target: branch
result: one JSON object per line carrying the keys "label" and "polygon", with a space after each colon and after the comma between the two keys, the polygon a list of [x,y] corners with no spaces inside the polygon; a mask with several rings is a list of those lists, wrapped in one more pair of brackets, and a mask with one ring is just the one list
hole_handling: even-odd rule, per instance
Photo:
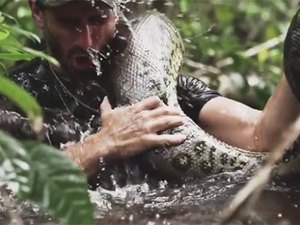
{"label": "branch", "polygon": [[[245,51],[240,53],[241,56],[245,58],[249,58],[253,56],[257,55],[261,52],[272,48],[278,45],[283,42],[284,38],[286,34],[282,34],[274,38],[270,39],[265,42],[252,47]],[[228,66],[233,64],[234,62],[235,61],[231,58],[233,57],[228,57],[223,60],[221,60],[215,64],[218,66],[216,67],[220,68]]]}

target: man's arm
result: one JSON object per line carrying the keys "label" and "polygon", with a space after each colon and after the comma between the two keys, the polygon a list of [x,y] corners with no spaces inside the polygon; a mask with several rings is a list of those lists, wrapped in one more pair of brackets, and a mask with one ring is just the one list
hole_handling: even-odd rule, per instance
{"label": "man's arm", "polygon": [[212,134],[222,140],[230,144],[243,148],[255,151],[270,151],[281,142],[283,143],[284,136],[284,132],[288,130],[300,117],[300,57],[300,16],[299,9],[291,22],[284,43],[284,68],[285,76],[278,86],[275,92],[271,97],[262,112],[250,108],[241,104],[225,98],[216,98],[207,103],[199,114],[199,121],[203,124],[205,129]]}
{"label": "man's arm", "polygon": [[231,145],[247,149],[255,150],[256,148],[255,144],[253,141],[255,127],[261,112],[236,101],[224,97],[215,91],[210,89],[205,83],[198,79],[188,76],[178,76],[178,82],[177,89],[179,102],[184,112],[196,122],[200,127],[220,140]]}
{"label": "man's arm", "polygon": [[130,106],[112,109],[106,97],[101,105],[101,116],[102,126],[100,131],[87,137],[82,141],[67,147],[64,152],[68,156],[81,167],[84,172],[89,176],[93,175],[97,170],[101,158],[106,161],[118,158],[125,158],[159,146],[168,146],[177,145],[181,143],[185,140],[185,136],[180,134],[169,135],[167,134],[157,134],[161,131],[179,126],[183,124],[185,120],[181,112],[177,109],[165,106],[158,97],[150,97],[140,102]]}
{"label": "man's arm", "polygon": [[224,97],[217,97],[208,102],[199,113],[199,120],[201,125],[205,130],[219,139],[229,144],[242,148],[254,151],[269,151],[279,142],[282,132],[290,126],[300,114],[300,105],[296,98],[293,94],[287,82],[286,78],[283,78],[276,90],[267,103],[263,111],[253,109],[243,104]]}

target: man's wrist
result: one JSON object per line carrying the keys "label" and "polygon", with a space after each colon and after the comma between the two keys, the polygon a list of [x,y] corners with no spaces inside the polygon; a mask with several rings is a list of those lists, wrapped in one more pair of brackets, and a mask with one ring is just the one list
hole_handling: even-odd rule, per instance
{"label": "man's wrist", "polygon": [[103,137],[106,135],[102,135],[101,130],[99,133],[93,134],[86,138],[82,141],[76,143],[69,146],[64,150],[65,154],[75,162],[81,169],[83,171],[89,176],[90,176],[97,172],[99,168],[99,163],[104,160],[110,157],[110,153],[114,151],[112,151],[113,146],[109,140]]}

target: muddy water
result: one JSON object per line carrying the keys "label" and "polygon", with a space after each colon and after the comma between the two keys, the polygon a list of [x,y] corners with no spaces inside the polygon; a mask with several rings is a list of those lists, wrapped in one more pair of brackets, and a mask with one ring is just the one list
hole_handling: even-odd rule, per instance
{"label": "muddy water", "polygon": [[[188,225],[199,224],[207,225],[216,223],[221,212],[227,207],[229,202],[244,185],[247,182],[248,178],[239,173],[225,173],[208,177],[201,180],[193,180],[188,182],[183,186],[170,186],[166,182],[162,182],[156,187],[151,187],[145,183],[132,185],[128,185],[122,188],[118,188],[114,191],[109,191],[102,188],[90,192],[91,199],[95,206],[95,217],[99,225],[102,224],[112,225],[117,224],[145,224],[149,225],[160,224]],[[282,224],[289,225],[300,224],[300,186],[271,183],[266,188],[261,197],[255,206],[251,215],[247,221],[243,220],[238,220],[231,224],[258,224],[277,225]],[[57,224],[56,222],[48,218],[39,208],[27,203],[23,203],[13,210],[24,220],[25,224]],[[9,216],[6,209],[0,200],[0,224],[8,224],[9,220]],[[137,9],[142,11],[145,9]],[[101,68],[99,65],[99,72]]]}
{"label": "muddy water", "polygon": [[[222,174],[210,177],[200,181],[195,180],[190,182],[182,187],[169,187],[166,183],[162,182],[159,187],[152,189],[145,183],[138,185],[128,185],[123,188],[118,188],[114,191],[110,191],[103,189],[99,189],[91,193],[91,199],[95,205],[95,216],[97,220],[97,224],[105,224],[109,225],[120,224],[145,224],[149,225],[160,224],[184,224],[188,225],[199,224],[217,224],[218,217],[223,209],[228,206],[228,203],[247,180],[239,174]],[[265,190],[255,207],[250,217],[246,220],[237,220],[231,224],[255,224],[259,225],[264,224],[268,225],[281,224],[300,224],[300,216],[299,212],[300,200],[300,188],[296,188],[291,186],[270,184]],[[42,213],[38,208],[28,204],[24,204],[17,210],[27,224],[53,225],[57,224]]]}
{"label": "muddy water", "polygon": [[[151,188],[148,184],[144,183],[136,185],[128,185],[122,188],[118,188],[114,191],[109,191],[100,187],[97,191],[90,191],[91,199],[95,206],[95,217],[97,220],[97,224],[114,225],[116,224],[121,225],[141,224],[150,225],[184,225],[191,225],[198,224],[202,225],[217,224],[218,219],[220,214],[241,187],[249,180],[241,174],[237,172],[235,173],[225,173],[208,177],[201,180],[193,180],[180,187],[171,187],[165,182],[160,182],[157,187]],[[266,188],[261,197],[255,206],[250,216],[245,220],[236,220],[230,224],[279,225],[291,225],[300,224],[300,186],[282,184],[284,183],[276,184],[271,182]],[[24,220],[26,224],[52,225],[57,224],[42,213],[38,208],[28,204],[22,204],[16,210]],[[3,213],[0,216],[0,224],[7,224],[7,214]]]}
{"label": "muddy water", "polygon": [[[226,173],[212,176],[202,180],[194,180],[181,187],[169,187],[163,182],[159,187],[150,191],[146,184],[135,186],[128,186],[110,193],[100,189],[92,194],[94,198],[101,193],[103,205],[98,205],[96,214],[99,224],[184,224],[188,225],[197,224],[215,224],[218,220],[220,214],[240,188],[247,182],[247,178],[238,173]],[[248,220],[251,224],[300,224],[300,188],[290,185],[270,183],[259,200]],[[245,221],[240,220],[233,224],[244,224]],[[104,208],[108,209],[106,213],[102,214]]]}

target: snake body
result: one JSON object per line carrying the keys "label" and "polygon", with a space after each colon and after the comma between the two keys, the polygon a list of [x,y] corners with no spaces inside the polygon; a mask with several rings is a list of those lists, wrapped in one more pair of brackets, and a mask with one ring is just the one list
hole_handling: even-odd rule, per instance
{"label": "snake body", "polygon": [[[115,83],[115,92],[118,105],[123,105],[135,103],[147,97],[157,95],[169,106],[179,107],[176,91],[176,78],[182,63],[184,49],[182,40],[178,31],[169,19],[165,16],[157,12],[149,12],[132,23],[132,31],[128,41],[128,45],[123,54],[116,59],[117,63],[111,77]],[[174,147],[162,147],[144,154],[144,156],[154,169],[167,176],[184,177],[201,177],[221,172],[227,172],[241,170],[246,172],[251,171],[263,162],[267,156],[267,153],[263,153],[251,152],[228,145],[218,140],[204,131],[196,124],[191,119],[187,118],[188,122],[184,125],[178,128],[164,131],[168,133],[174,133],[179,132],[187,136],[187,140],[181,145]]]}

